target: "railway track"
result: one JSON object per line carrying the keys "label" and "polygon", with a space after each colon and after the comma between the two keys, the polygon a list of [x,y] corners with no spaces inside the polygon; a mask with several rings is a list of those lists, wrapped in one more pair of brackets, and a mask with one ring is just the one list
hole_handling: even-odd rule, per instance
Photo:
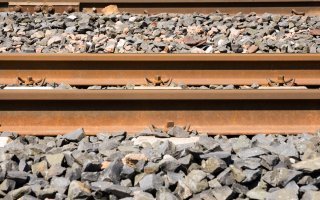
{"label": "railway track", "polygon": [[[320,159],[319,155],[320,101],[320,56],[316,54],[302,54],[298,52],[319,52],[318,41],[320,34],[318,20],[320,0],[155,0],[146,2],[142,0],[80,0],[59,0],[48,2],[12,0],[0,0],[0,11],[17,11],[10,13],[0,13],[1,23],[0,52],[38,52],[27,54],[0,54],[0,198],[7,199],[168,199],[222,199],[320,199],[319,184]],[[181,32],[162,32],[162,28],[154,29],[154,17],[163,22],[171,15],[151,15],[160,12],[173,13],[213,13],[217,20],[192,20],[199,18],[196,14],[191,15],[190,22],[180,27]],[[191,25],[206,26],[225,17],[228,22],[222,26],[215,24],[201,33],[205,39],[196,38]],[[175,37],[178,33],[177,43],[173,44],[168,40],[151,51],[165,54],[148,54],[150,46],[171,34]],[[127,32],[117,32],[119,38],[114,38],[115,33],[107,31],[116,22],[127,26]],[[120,12],[144,13],[149,17],[137,20],[135,14],[127,14],[125,22],[117,21],[123,17],[115,14]],[[230,16],[224,13],[271,12],[257,17],[253,14]],[[90,14],[72,12],[101,12],[106,15],[111,14],[105,21],[97,20],[104,15]],[[150,40],[144,44],[139,38],[146,30],[154,30],[147,34]],[[149,20],[149,28],[134,28],[143,24],[144,19]],[[297,54],[260,54],[264,52],[294,52]],[[99,45],[90,39],[103,35]],[[253,33],[257,27],[266,27],[267,31]],[[72,54],[46,54],[49,52],[73,52]],[[209,40],[219,35],[227,40]],[[179,46],[185,45],[171,51],[167,45]],[[172,52],[197,52],[197,54],[177,54]],[[132,52],[141,54],[117,54],[117,52]],[[247,27],[253,28],[237,38]],[[238,41],[249,38],[250,42],[246,44]],[[214,52],[227,52],[231,54],[210,54]],[[250,24],[242,20],[252,17]],[[269,24],[276,28],[269,32]],[[68,13],[54,15],[55,11]],[[183,18],[188,15],[172,15]],[[67,24],[69,32],[63,32]],[[138,37],[126,37],[127,33]],[[221,48],[214,49],[217,42]],[[66,39],[67,34],[74,40]],[[251,21],[261,21],[252,25]],[[79,55],[74,52],[87,52]],[[84,16],[87,20],[79,22]]]}
{"label": "railway track", "polygon": [[113,0],[107,2],[103,0],[63,0],[41,1],[33,0],[29,1],[21,0],[0,0],[0,11],[11,11],[34,12],[48,11],[51,12],[63,12],[65,11],[70,12],[77,11],[92,12],[93,7],[95,12],[101,12],[104,7],[111,5],[116,5],[119,9],[120,12],[140,13],[153,13],[153,14],[166,12],[167,13],[190,13],[197,12],[202,13],[223,12],[233,14],[240,12],[246,13],[255,12],[259,14],[267,12],[277,14],[295,14],[318,15],[320,10],[319,9],[320,1],[316,0],[226,0],[228,1],[220,0],[152,0],[148,1],[140,0]]}
{"label": "railway track", "polygon": [[[129,133],[136,133],[151,125],[162,127],[173,123],[181,126],[189,124],[191,129],[210,134],[224,134],[229,135],[267,133],[293,134],[304,133],[315,133],[319,128],[320,122],[319,85],[320,67],[319,63],[320,57],[314,54],[276,54],[266,54],[244,55],[235,54],[225,55],[185,55],[181,54],[145,55],[125,55],[113,54],[109,55],[81,54],[64,55],[54,54],[30,54],[0,55],[0,84],[14,84],[18,77],[31,77],[35,80],[44,79],[48,82],[64,83],[85,88],[91,85],[125,85],[129,84],[142,85],[146,84],[146,78],[151,79],[157,75],[165,79],[170,79],[175,83],[182,82],[187,85],[197,86],[215,84],[250,85],[254,83],[261,85],[268,85],[268,79],[274,80],[281,75],[286,79],[294,79],[294,87],[271,87],[264,90],[260,89],[248,90],[173,90],[164,86],[153,87],[140,90],[57,90],[0,90],[0,99],[1,131],[14,131],[22,134],[45,135],[53,135],[67,132],[82,126],[88,134],[95,134],[100,131],[112,131],[125,130]],[[304,85],[309,89],[299,89]]]}

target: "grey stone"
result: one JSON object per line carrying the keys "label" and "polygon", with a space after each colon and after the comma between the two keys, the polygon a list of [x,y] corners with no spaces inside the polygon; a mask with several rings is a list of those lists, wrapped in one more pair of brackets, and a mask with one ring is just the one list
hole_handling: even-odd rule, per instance
{"label": "grey stone", "polygon": [[103,181],[110,181],[117,184],[120,182],[120,174],[122,170],[123,166],[123,164],[121,160],[119,159],[117,159],[110,163],[109,167],[102,171],[102,175],[100,176],[100,180]]}
{"label": "grey stone", "polygon": [[54,165],[51,167],[46,171],[45,172],[45,176],[44,176],[46,180],[48,180],[55,176],[60,176],[65,173],[66,169],[66,168],[56,165]]}
{"label": "grey stone", "polygon": [[299,199],[297,194],[293,192],[291,191],[293,190],[287,189],[280,189],[278,190],[268,194],[266,198],[266,200],[297,200]]}
{"label": "grey stone", "polygon": [[71,199],[78,199],[80,198],[85,199],[90,197],[91,196],[91,192],[89,188],[86,184],[79,181],[72,181],[68,189],[68,198]]}
{"label": "grey stone", "polygon": [[65,177],[69,179],[70,181],[77,180],[81,178],[81,166],[79,164],[75,163],[70,167],[72,168],[67,168]]}
{"label": "grey stone", "polygon": [[170,155],[164,155],[163,159],[159,162],[159,166],[162,170],[167,171],[175,171],[180,165],[180,164],[177,159],[176,159]]}
{"label": "grey stone", "polygon": [[108,187],[104,190],[106,192],[114,195],[118,197],[118,198],[122,198],[129,197],[131,196],[131,192],[130,188],[124,186],[118,185],[114,185],[114,184]]}
{"label": "grey stone", "polygon": [[231,189],[227,186],[222,186],[224,187],[218,187],[213,189],[212,192],[214,196],[217,200],[226,200],[231,199],[233,194],[233,190]]}
{"label": "grey stone", "polygon": [[148,174],[141,179],[139,183],[140,186],[143,191],[147,191],[148,192],[157,190],[162,187],[163,183],[163,179],[159,176],[154,174]]}
{"label": "grey stone", "polygon": [[11,200],[11,199],[13,200],[18,199],[26,195],[31,193],[31,187],[29,186],[25,186],[18,188],[9,192],[4,198],[5,200],[9,199]]}
{"label": "grey stone", "polygon": [[214,152],[207,153],[200,155],[201,160],[202,159],[207,159],[211,157],[216,158],[217,158],[227,161],[225,160],[229,160],[231,156],[231,153],[223,151],[216,151]]}
{"label": "grey stone", "polygon": [[89,160],[84,163],[82,171],[85,172],[96,172],[101,171],[101,163],[98,161],[91,161]]}
{"label": "grey stone", "polygon": [[234,181],[235,181],[231,172],[231,169],[230,168],[226,168],[225,170],[220,173],[217,177],[217,180],[223,185],[231,186]]}
{"label": "grey stone", "polygon": [[174,185],[177,184],[178,181],[183,179],[185,176],[185,174],[181,171],[177,172],[179,173],[173,172],[167,172],[167,176],[166,176],[170,185]]}
{"label": "grey stone", "polygon": [[41,199],[46,199],[55,198],[55,193],[56,195],[57,191],[55,188],[47,188],[40,190],[38,194],[37,195],[38,198]]}
{"label": "grey stone", "polygon": [[177,126],[175,126],[173,127],[168,130],[168,134],[171,136],[175,137],[184,138],[190,137],[188,132],[182,128]]}
{"label": "grey stone", "polygon": [[316,158],[310,159],[302,161],[292,164],[292,168],[297,170],[301,170],[307,172],[314,172],[320,170],[320,157],[318,157]]}
{"label": "grey stone", "polygon": [[258,186],[250,190],[246,193],[246,196],[250,198],[250,199],[265,200],[269,194],[266,190],[267,186],[266,187],[266,183],[262,182],[259,182]]}
{"label": "grey stone", "polygon": [[246,194],[249,190],[248,191],[248,187],[245,186],[238,183],[234,183],[233,185],[232,183],[232,189],[235,193],[242,194]]}
{"label": "grey stone", "polygon": [[75,142],[79,142],[81,140],[85,137],[85,133],[83,129],[84,128],[79,128],[81,129],[78,129],[74,131],[67,134],[63,135],[63,138],[69,141]]}
{"label": "grey stone", "polygon": [[261,166],[260,161],[261,163],[261,159],[259,158],[252,158],[242,159],[234,158],[234,166],[238,167],[239,168],[243,168],[252,169],[252,170],[256,169]]}
{"label": "grey stone", "polygon": [[178,197],[177,197],[173,194],[172,193],[170,190],[164,188],[160,188],[157,192],[156,195],[156,199],[159,200],[178,200]]}
{"label": "grey stone", "polygon": [[177,186],[175,190],[175,192],[177,195],[178,196],[182,199],[186,199],[190,197],[193,194],[191,190],[182,180],[179,180]]}
{"label": "grey stone", "polygon": [[26,172],[30,170],[30,166],[26,163],[25,159],[21,159],[19,163],[19,171],[25,171]]}
{"label": "grey stone", "polygon": [[120,185],[129,188],[127,187],[132,187],[132,181],[129,179],[123,179],[125,180],[121,180]]}
{"label": "grey stone", "polygon": [[178,159],[178,161],[181,165],[188,166],[191,162],[193,158],[194,157],[190,154],[187,155]]}
{"label": "grey stone", "polygon": [[0,184],[0,190],[4,192],[6,192],[14,190],[15,186],[16,186],[16,182],[14,180],[6,179]]}
{"label": "grey stone", "polygon": [[227,167],[226,163],[222,160],[218,158],[211,157],[206,160],[202,160],[202,164],[201,165],[204,172],[210,173],[214,174],[219,172],[226,168]]}
{"label": "grey stone", "polygon": [[303,195],[301,200],[316,200],[320,199],[320,191],[310,191],[310,190],[306,192],[305,191],[304,195]]}
{"label": "grey stone", "polygon": [[62,37],[57,35],[52,37],[48,40],[47,45],[49,46],[53,44],[58,44],[62,41]]}
{"label": "grey stone", "polygon": [[243,172],[245,176],[245,179],[242,181],[245,183],[254,181],[258,178],[260,177],[261,173],[261,169],[252,170],[248,169],[244,170]]}
{"label": "grey stone", "polygon": [[277,168],[279,169],[274,169],[276,170],[266,172],[262,178],[264,181],[268,183],[274,187],[281,186],[285,186],[292,180],[293,180],[303,173],[298,171],[284,168]]}
{"label": "grey stone", "polygon": [[318,187],[315,186],[311,184],[307,184],[309,185],[301,186],[299,189],[299,191],[303,193],[306,193],[308,191],[318,191]]}
{"label": "grey stone", "polygon": [[237,153],[238,156],[243,159],[253,157],[255,157],[267,154],[268,152],[268,151],[263,149],[259,147],[254,147],[252,148],[242,149],[239,151]]}
{"label": "grey stone", "polygon": [[23,184],[27,182],[29,178],[28,173],[24,172],[16,171],[8,171],[7,174],[7,179],[10,179],[15,181],[17,185],[18,184]]}
{"label": "grey stone", "polygon": [[154,200],[154,196],[153,198],[152,194],[145,192],[141,191],[138,191],[134,192],[134,199],[137,200]]}
{"label": "grey stone", "polygon": [[208,150],[213,150],[219,147],[220,146],[218,142],[215,141],[212,137],[206,136],[200,136],[199,139],[198,143],[204,147]]}
{"label": "grey stone", "polygon": [[98,181],[98,180],[100,173],[98,172],[82,172],[81,175],[81,182],[87,182],[85,181],[92,182]]}
{"label": "grey stone", "polygon": [[70,184],[70,183],[69,179],[62,177],[53,177],[51,180],[51,187],[55,188],[58,192],[59,193],[63,194],[67,191],[68,187]]}
{"label": "grey stone", "polygon": [[200,170],[192,170],[185,178],[185,180],[184,180],[187,187],[194,193],[198,193],[208,188],[208,182],[205,177],[206,177],[206,173]]}
{"label": "grey stone", "polygon": [[95,191],[106,191],[107,189],[108,188],[114,184],[112,182],[104,181],[98,181],[96,182],[92,182],[91,185],[91,189]]}
{"label": "grey stone", "polygon": [[232,147],[233,151],[237,153],[238,152],[242,149],[249,148],[251,147],[251,142],[249,138],[247,138],[247,136],[242,135],[240,136],[238,137],[240,138],[234,138],[236,139],[231,138],[230,140],[235,140],[232,143]]}
{"label": "grey stone", "polygon": [[36,163],[31,166],[32,172],[34,174],[38,176],[40,175],[44,177],[45,175],[45,173],[47,169],[48,168],[47,163],[44,159],[43,161]]}
{"label": "grey stone", "polygon": [[57,165],[62,166],[64,159],[64,154],[62,153],[58,153],[60,154],[50,154],[46,155],[46,159],[48,163],[50,166]]}
{"label": "grey stone", "polygon": [[294,145],[292,144],[276,144],[272,145],[263,145],[263,148],[266,149],[271,152],[275,154],[276,154],[288,157],[298,157],[298,153]]}

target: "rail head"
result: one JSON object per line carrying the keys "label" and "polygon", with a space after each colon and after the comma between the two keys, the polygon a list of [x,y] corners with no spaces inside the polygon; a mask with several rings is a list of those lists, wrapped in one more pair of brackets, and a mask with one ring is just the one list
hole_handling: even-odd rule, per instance
{"label": "rail head", "polygon": [[283,62],[297,61],[301,62],[314,61],[320,61],[320,54],[86,54],[88,53],[80,54],[25,54],[0,54],[0,62],[4,61],[8,62],[13,61],[15,62],[20,61],[24,62],[27,61],[33,61],[37,62],[48,61],[59,61],[63,62],[70,61],[68,62],[77,61],[95,62],[98,61],[128,61],[132,62],[139,61],[158,62],[169,61],[211,61],[228,62],[232,61],[251,62],[272,62],[276,61]]}
{"label": "rail head", "polygon": [[74,100],[80,101],[87,100],[107,100],[162,100],[160,101],[167,100],[208,100],[320,100],[320,89],[309,89],[307,90],[48,90],[0,90],[0,101],[14,100],[21,101],[25,100],[29,101],[32,100],[36,101],[47,100],[47,101]]}

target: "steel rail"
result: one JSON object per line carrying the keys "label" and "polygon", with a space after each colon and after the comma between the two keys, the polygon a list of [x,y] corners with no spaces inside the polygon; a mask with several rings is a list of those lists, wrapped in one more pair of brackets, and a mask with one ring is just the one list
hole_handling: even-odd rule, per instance
{"label": "steel rail", "polygon": [[296,90],[285,89],[277,90],[236,90],[159,90],[72,90],[65,90],[57,89],[48,91],[46,90],[0,90],[0,101],[9,100],[17,101],[22,100],[35,100],[33,101],[50,100],[54,101],[73,100],[79,101],[86,100],[106,100],[104,101],[113,100],[320,100],[320,89]]}
{"label": "steel rail", "polygon": [[[242,3],[246,2],[255,3],[259,3],[263,2],[265,3],[274,2],[272,3],[285,2],[289,3],[296,2],[320,2],[319,0],[106,0],[56,0],[46,1],[32,0],[28,0],[27,2],[62,2],[66,3],[70,2],[89,3],[238,3],[236,2]],[[25,0],[0,0],[1,3],[16,2],[25,2],[27,1]]]}
{"label": "steel rail", "polygon": [[82,126],[88,134],[95,134],[102,131],[110,132],[125,130],[130,134],[139,132],[151,124],[160,127],[171,121],[178,125],[190,124],[192,129],[211,134],[227,134],[231,135],[265,133],[271,134],[275,133],[284,134],[313,133],[320,128],[320,90],[278,90],[274,91],[258,90],[234,90],[226,91],[206,90],[196,91],[192,90],[164,91],[141,91],[133,90],[115,91],[111,90],[101,91],[75,90],[31,91],[12,91],[0,90],[0,130],[5,131],[14,131],[21,134],[40,135],[49,135],[62,134]]}
{"label": "steel rail", "polygon": [[34,12],[34,7],[37,5],[54,5],[56,12],[64,12],[68,6],[73,6],[75,11],[92,11],[93,6],[99,13],[106,5],[114,4],[118,6],[120,12],[141,13],[146,13],[153,14],[165,12],[168,13],[191,13],[195,12],[206,13],[211,13],[218,10],[224,12],[232,14],[240,12],[247,13],[253,12],[260,13],[268,12],[282,14],[291,14],[293,9],[299,12],[303,12],[307,15],[318,15],[320,10],[319,8],[320,2],[319,0],[247,0],[150,0],[148,1],[140,0],[64,0],[40,1],[36,0],[0,0],[0,11],[14,10],[14,6],[20,5],[23,11]]}
{"label": "steel rail", "polygon": [[255,83],[266,86],[268,78],[275,79],[279,76],[283,75],[287,79],[294,78],[297,85],[320,85],[320,54],[199,54],[109,54],[105,55],[93,54],[0,54],[0,84],[11,84],[16,83],[17,77],[25,78],[30,76],[35,79],[46,78],[47,82],[67,83],[73,85],[121,85],[132,84],[141,85],[146,83],[145,78],[152,78],[158,75],[164,78],[171,78],[174,83],[184,83],[190,85],[230,84],[241,85],[250,85]]}

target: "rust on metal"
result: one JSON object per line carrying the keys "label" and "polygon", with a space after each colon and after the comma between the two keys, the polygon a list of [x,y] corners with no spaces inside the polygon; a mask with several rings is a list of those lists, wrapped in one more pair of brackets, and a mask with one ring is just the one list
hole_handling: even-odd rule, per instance
{"label": "rust on metal", "polygon": [[[212,13],[218,10],[224,13],[234,14],[239,12],[246,13],[255,12],[259,14],[267,12],[278,14],[291,14],[294,9],[296,14],[303,13],[307,15],[319,15],[320,11],[319,4],[320,6],[320,0],[240,0],[186,0],[151,0],[147,1],[143,0],[112,0],[108,1],[102,0],[55,0],[49,4],[54,5],[63,3],[67,4],[74,3],[78,3],[80,7],[74,7],[70,10],[89,12],[91,12],[94,7],[96,12],[101,12],[104,7],[112,4],[118,6],[120,12],[145,13],[153,14],[166,12],[167,13],[191,13],[195,12],[204,13]],[[12,10],[12,4],[22,5],[26,0],[0,0],[1,7],[0,11],[7,11],[6,5],[9,5],[9,10]],[[67,5],[57,6],[56,12],[62,12],[67,11]],[[24,5],[22,10],[25,12],[31,12],[33,11],[29,5]],[[46,1],[30,0],[29,3],[49,3]]]}
{"label": "rust on metal", "polygon": [[[81,11],[79,2],[69,1],[56,1],[52,2],[44,1],[9,1],[8,4],[8,11],[25,12],[41,12],[48,13],[52,14],[56,12],[62,13],[65,12],[70,12]],[[1,9],[0,9],[0,11],[6,11]]]}
{"label": "rust on metal", "polygon": [[31,77],[31,76],[29,76],[25,79],[21,78],[22,77],[17,77],[17,83],[18,85],[31,86],[41,86],[45,85],[46,81],[46,80],[47,79],[43,78],[36,80]]}
{"label": "rust on metal", "polygon": [[160,74],[163,77],[172,78],[175,83],[183,83],[189,85],[231,84],[238,85],[250,85],[254,83],[262,85],[268,85],[268,78],[276,77],[280,74],[286,77],[294,77],[296,86],[320,85],[320,54],[226,54],[200,54],[195,55],[185,54],[124,54],[101,55],[95,54],[0,54],[0,84],[16,84],[16,77],[46,77],[46,82],[66,83],[72,85],[125,85],[129,83],[137,85],[145,85],[145,77],[154,77]]}
{"label": "rust on metal", "polygon": [[[51,91],[43,90],[19,90],[15,91],[9,90],[0,90],[0,101],[21,101],[25,100],[32,101],[48,100],[57,101],[61,101],[65,100],[70,101],[76,100],[81,101],[98,101],[105,100],[109,101],[124,100],[194,100],[269,100],[281,100],[285,99],[290,100],[315,100],[320,99],[320,89],[294,90],[261,90],[255,89],[257,90],[173,90],[175,91],[169,90],[49,90]],[[164,123],[168,121],[174,121],[172,120],[166,120]]]}
{"label": "rust on metal", "polygon": [[0,95],[0,130],[13,131],[21,134],[42,135],[52,135],[65,133],[82,126],[88,134],[95,134],[101,131],[112,132],[126,129],[130,133],[140,132],[151,124],[153,128],[162,127],[166,122],[170,121],[177,125],[191,124],[191,129],[210,134],[240,134],[273,133],[292,134],[314,132],[320,128],[320,90],[285,90],[281,91],[259,90],[241,90],[219,91],[214,90],[192,91],[185,90],[173,91],[138,91],[134,90],[114,91],[61,90],[39,91],[11,91],[1,90]]}
{"label": "rust on metal", "polygon": [[305,12],[294,10],[296,9],[292,9],[292,14],[299,15],[300,15],[304,16],[305,14]]}
{"label": "rust on metal", "polygon": [[169,78],[165,80],[164,81],[160,75],[156,75],[155,78],[149,79],[151,78],[145,78],[147,82],[147,85],[158,86],[169,86],[171,84],[172,80],[172,78]]}
{"label": "rust on metal", "polygon": [[295,79],[293,78],[285,80],[285,77],[283,75],[279,75],[281,76],[278,76],[277,80],[274,80],[268,79],[268,85],[271,86],[294,86],[295,84]]}

